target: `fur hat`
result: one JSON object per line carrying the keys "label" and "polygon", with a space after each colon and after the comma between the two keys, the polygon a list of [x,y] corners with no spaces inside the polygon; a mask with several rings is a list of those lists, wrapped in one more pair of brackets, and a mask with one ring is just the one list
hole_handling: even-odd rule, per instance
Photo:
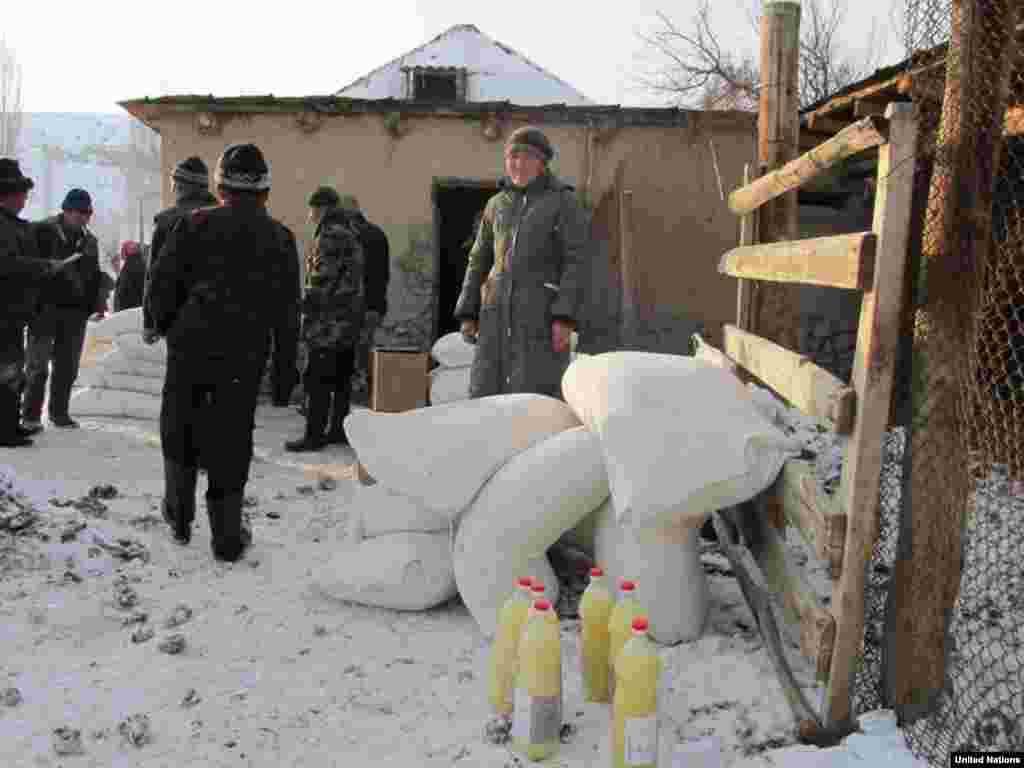
{"label": "fur hat", "polygon": [[226,148],[219,160],[214,175],[214,181],[217,186],[230,190],[256,192],[269,190],[271,179],[269,168],[260,149],[255,144],[235,144]]}
{"label": "fur hat", "polygon": [[319,186],[308,198],[307,205],[311,207],[329,207],[338,206],[340,199],[338,193],[333,187],[327,186]]}
{"label": "fur hat", "polygon": [[64,211],[75,211],[91,213],[93,210],[91,197],[86,190],[79,188],[72,188],[66,195],[61,206]]}
{"label": "fur hat", "polygon": [[209,184],[209,179],[208,168],[201,158],[197,156],[192,156],[178,163],[177,163],[171,175],[174,180],[189,184],[207,187]]}
{"label": "fur hat", "polygon": [[534,153],[546,162],[550,162],[554,156],[554,149],[546,136],[539,128],[532,126],[524,126],[512,132],[506,142],[504,150],[506,154],[516,150],[524,150]]}
{"label": "fur hat", "polygon": [[0,159],[0,193],[18,193],[28,191],[34,187],[34,183],[32,179],[24,176],[16,159],[4,157]]}

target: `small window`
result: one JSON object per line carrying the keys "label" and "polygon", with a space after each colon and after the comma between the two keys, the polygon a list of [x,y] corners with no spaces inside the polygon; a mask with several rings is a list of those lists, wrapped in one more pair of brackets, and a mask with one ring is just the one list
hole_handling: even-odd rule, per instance
{"label": "small window", "polygon": [[458,101],[458,88],[456,72],[437,72],[421,71],[414,73],[413,99],[427,101]]}

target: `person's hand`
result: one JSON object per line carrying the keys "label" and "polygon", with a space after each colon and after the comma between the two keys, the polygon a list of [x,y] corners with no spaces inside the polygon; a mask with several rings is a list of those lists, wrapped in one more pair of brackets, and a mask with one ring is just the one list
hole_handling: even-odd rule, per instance
{"label": "person's hand", "polygon": [[462,319],[460,327],[460,331],[465,341],[470,344],[476,344],[479,331],[478,321],[471,319]]}
{"label": "person's hand", "polygon": [[562,320],[555,319],[552,323],[552,348],[555,353],[560,353],[567,352],[570,348],[570,342],[572,330],[572,325]]}

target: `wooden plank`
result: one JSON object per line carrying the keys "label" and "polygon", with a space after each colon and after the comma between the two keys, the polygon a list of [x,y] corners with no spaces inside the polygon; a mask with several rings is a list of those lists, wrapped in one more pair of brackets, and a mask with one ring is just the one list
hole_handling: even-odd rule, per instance
{"label": "wooden plank", "polygon": [[738,215],[744,215],[769,201],[798,187],[827,170],[842,160],[864,150],[880,145],[885,142],[887,127],[884,120],[877,117],[867,117],[847,127],[814,149],[794,159],[750,184],[733,191],[729,197],[729,210]]}
{"label": "wooden plank", "polygon": [[848,516],[846,542],[841,576],[835,587],[832,605],[837,620],[835,645],[825,700],[826,724],[845,723],[851,719],[850,691],[855,669],[863,658],[864,600],[866,569],[878,532],[878,505],[884,433],[887,425],[897,349],[910,224],[916,148],[916,128],[911,104],[892,104],[886,113],[890,121],[890,142],[880,150],[873,227],[879,235],[878,256],[872,289],[863,294],[852,380],[857,393],[857,415],[842,470],[839,499]]}
{"label": "wooden plank", "polygon": [[836,580],[841,573],[846,536],[847,517],[838,502],[819,490],[812,462],[792,459],[786,462],[770,494],[783,508],[785,519],[798,530],[815,552],[817,557],[828,564],[830,577]]}
{"label": "wooden plank", "polygon": [[806,357],[753,334],[743,331],[728,323],[724,328],[724,353],[774,390],[785,399],[812,417],[828,422],[841,434],[847,434],[852,428],[856,397],[853,389]]}
{"label": "wooden plank", "polygon": [[734,277],[864,290],[870,287],[874,265],[876,237],[872,232],[857,233],[737,247],[727,252],[721,259],[719,271]]}
{"label": "wooden plank", "polygon": [[718,349],[706,342],[700,334],[693,334],[691,337],[695,347],[694,357],[726,370],[735,375],[739,376],[738,365]]}
{"label": "wooden plank", "polygon": [[862,118],[872,116],[883,116],[889,103],[889,99],[881,100],[858,99],[854,104],[854,108],[853,113],[855,117]]}
{"label": "wooden plank", "polygon": [[769,589],[781,598],[785,618],[797,635],[801,653],[814,665],[816,680],[827,681],[833,653],[836,623],[832,614],[823,604],[817,593],[804,576],[802,570],[792,560],[779,533],[770,525],[764,514],[763,499],[747,508],[753,511],[744,522],[751,552],[762,571]]}
{"label": "wooden plank", "polygon": [[822,115],[810,115],[806,121],[808,131],[831,134],[840,132],[852,124],[853,120],[843,120],[828,116]]}
{"label": "wooden plank", "polygon": [[[737,283],[737,325],[742,329],[754,332],[752,316],[752,295],[755,287],[747,280],[740,278]],[[754,244],[757,240],[756,226],[757,222],[757,211],[745,215],[741,218],[739,244],[741,246],[749,246]],[[749,184],[753,178],[750,163],[744,166],[744,185]]]}

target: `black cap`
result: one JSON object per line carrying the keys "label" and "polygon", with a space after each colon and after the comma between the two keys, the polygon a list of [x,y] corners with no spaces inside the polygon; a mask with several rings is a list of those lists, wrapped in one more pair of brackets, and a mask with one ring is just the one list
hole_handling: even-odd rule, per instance
{"label": "black cap", "polygon": [[178,163],[171,174],[173,179],[182,182],[205,187],[209,185],[209,179],[208,168],[201,158],[197,156],[192,156]]}
{"label": "black cap", "polygon": [[32,179],[24,176],[16,159],[4,157],[0,159],[0,193],[16,193],[28,191],[34,187],[34,183]]}
{"label": "black cap", "polygon": [[214,177],[215,185],[231,190],[257,192],[270,190],[270,170],[260,149],[255,144],[232,144],[224,152],[218,162]]}
{"label": "black cap", "polygon": [[67,210],[85,212],[91,213],[93,210],[91,197],[88,192],[80,188],[73,188],[67,194],[62,204],[62,209]]}

